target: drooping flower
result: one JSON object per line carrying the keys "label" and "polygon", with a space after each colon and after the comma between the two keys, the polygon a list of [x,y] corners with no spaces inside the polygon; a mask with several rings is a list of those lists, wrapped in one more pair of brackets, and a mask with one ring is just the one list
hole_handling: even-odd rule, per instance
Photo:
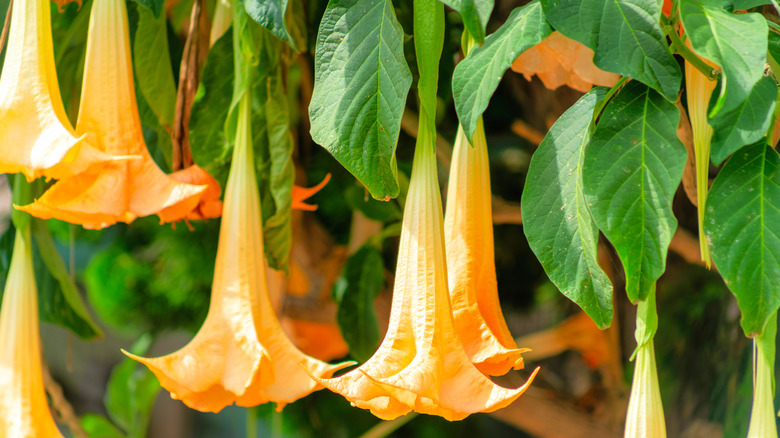
{"label": "drooping flower", "polygon": [[[449,420],[459,420],[474,412],[490,412],[506,406],[522,394],[530,384],[535,374],[521,388],[511,389],[496,385],[472,364],[455,332],[449,300],[441,205],[433,140],[418,138],[411,179],[405,206],[389,327],[383,342],[373,356],[358,368],[338,377],[330,379],[315,378],[323,385],[347,398],[355,406],[369,410],[378,417],[389,420],[413,411],[441,416]],[[428,128],[419,130],[422,137]]]}
{"label": "drooping flower", "polygon": [[221,193],[220,183],[206,171],[195,164],[188,167],[170,174],[170,177],[177,182],[200,186],[207,186],[201,195],[199,204],[184,218],[188,220],[195,220],[216,218],[221,216],[223,205],[220,199]]}
{"label": "drooping flower", "polygon": [[[770,358],[764,350],[762,344],[757,342],[757,353],[754,357],[754,369],[755,374],[753,402],[749,429],[747,434],[747,438],[778,438],[774,403],[774,388],[772,375],[774,358]],[[766,331],[772,330],[767,327]],[[772,323],[777,323],[772,319]]]}
{"label": "drooping flower", "polygon": [[250,97],[245,94],[240,103],[234,152],[226,189],[210,308],[205,322],[193,340],[179,351],[163,357],[145,358],[129,355],[149,367],[172,397],[197,410],[215,412],[232,403],[248,407],[274,400],[279,409],[317,389],[317,383],[309,377],[300,365],[304,364],[315,377],[328,377],[348,364],[330,365],[302,354],[284,334],[272,307],[267,289],[259,193],[251,148]]}
{"label": "drooping flower", "polygon": [[43,382],[40,346],[37,291],[33,267],[29,228],[25,231],[16,230],[15,242],[0,313],[0,395],[0,436],[8,438],[27,438],[31,437],[48,438],[62,437],[55,424],[48,406]]}
{"label": "drooping flower", "polygon": [[76,136],[67,118],[61,98],[55,68],[51,29],[51,10],[49,0],[26,0],[15,3],[12,11],[7,50],[0,81],[0,173],[23,173],[30,180],[42,176],[61,178],[81,172],[94,164],[113,159],[82,142],[83,136]]}
{"label": "drooping flower", "polygon": [[[711,95],[716,86],[716,81],[711,80],[690,63],[685,60],[685,72],[688,113],[691,125],[693,139],[696,168],[696,177],[700,254],[707,267],[711,267],[711,259],[704,231],[704,218],[709,185],[710,148],[713,130],[708,121],[708,107]],[[709,65],[714,67],[713,63],[706,61]]]}
{"label": "drooping flower", "polygon": [[119,222],[131,222],[137,217],[157,214],[164,223],[184,218],[198,205],[201,194],[207,187],[178,183],[162,172],[150,156],[145,144],[136,102],[132,69],[126,3],[120,0],[102,0],[94,2],[90,19],[82,93],[76,131],[80,135],[85,135],[89,143],[112,156],[136,156],[141,158],[128,161],[110,163],[93,172],[89,171],[59,181],[33,203],[20,209],[43,219],[56,218],[90,228],[99,229]]}
{"label": "drooping flower", "polygon": [[232,0],[216,0],[215,9],[210,32],[209,41],[209,45],[213,46],[216,42],[230,27],[232,25],[233,19]]}
{"label": "drooping flower", "polygon": [[649,340],[637,349],[636,362],[627,413],[624,438],[666,438],[665,420],[659,386],[653,341]]}
{"label": "drooping flower", "polygon": [[474,136],[474,146],[470,146],[463,130],[459,128],[453,152],[447,196],[447,208],[444,220],[444,233],[451,304],[455,329],[471,361],[484,373],[491,375],[502,375],[512,369],[523,368],[522,350],[518,348],[508,329],[502,313],[498,297],[494,258],[491,190],[488,157],[483,123],[480,118]]}
{"label": "drooping flower", "polygon": [[619,75],[603,71],[593,64],[593,51],[584,45],[563,35],[559,31],[554,31],[541,42],[522,53],[512,64],[512,70],[523,74],[528,81],[535,74],[541,79],[545,87],[552,90],[565,85],[582,92],[588,92],[593,85],[612,86],[618,81]]}

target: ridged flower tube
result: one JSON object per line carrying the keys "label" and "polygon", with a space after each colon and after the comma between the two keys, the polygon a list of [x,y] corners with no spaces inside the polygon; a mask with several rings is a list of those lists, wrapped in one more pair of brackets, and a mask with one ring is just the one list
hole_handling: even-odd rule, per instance
{"label": "ridged flower tube", "polygon": [[494,255],[491,191],[488,156],[484,128],[480,118],[474,136],[474,145],[469,145],[463,129],[459,127],[453,153],[447,195],[447,208],[444,220],[444,234],[448,272],[448,281],[455,329],[469,357],[479,370],[488,375],[502,375],[513,369],[523,368],[522,350],[518,348],[507,327],[498,299]]}
{"label": "ridged flower tube", "polygon": [[51,415],[48,405],[43,383],[39,331],[39,322],[37,298],[37,290],[33,266],[29,226],[23,230],[16,230],[14,247],[0,312],[0,404],[0,436],[7,438],[62,438]]}
{"label": "ridged flower tube", "polygon": [[232,0],[217,0],[215,6],[215,10],[211,26],[209,41],[209,45],[213,46],[220,37],[229,29],[233,22]]}
{"label": "ridged flower tube", "polygon": [[776,332],[777,318],[773,317],[767,325],[764,335],[767,339],[757,339],[755,343],[754,370],[754,388],[753,401],[749,429],[746,438],[777,438],[776,411],[774,405],[774,380],[773,376],[774,360],[774,347]]}
{"label": "ridged flower tube", "polygon": [[330,365],[307,356],[300,352],[285,335],[270,302],[266,278],[260,200],[250,140],[252,136],[249,122],[251,107],[250,95],[244,95],[239,104],[236,137],[230,172],[227,183],[210,307],[206,320],[194,339],[179,351],[163,357],[145,358],[129,355],[147,366],[158,378],[162,386],[170,392],[173,398],[181,400],[189,407],[202,411],[217,412],[227,405],[253,406],[271,401],[277,402],[277,410],[319,388],[304,370],[302,364],[315,377],[329,377],[337,370],[350,364]]}
{"label": "ridged flower tube", "polygon": [[135,97],[126,5],[123,0],[102,0],[93,2],[89,26],[82,92],[76,132],[101,151],[113,156],[135,156],[140,158],[127,161],[109,163],[99,169],[60,180],[33,203],[20,209],[43,219],[55,218],[94,229],[100,229],[118,222],[131,222],[137,217],[157,214],[163,222],[171,222],[184,218],[198,206],[201,194],[207,188],[178,182],[163,173],[151,158],[145,144]]}
{"label": "ridged flower tube", "polygon": [[8,37],[8,45],[0,81],[0,173],[22,173],[30,180],[43,176],[60,178],[78,173],[99,162],[110,160],[109,156],[100,153],[82,142],[83,137],[76,136],[65,112],[61,98],[55,68],[51,29],[51,9],[49,0],[25,0],[14,3]]}
{"label": "ridged flower tube", "polygon": [[699,238],[701,258],[709,269],[711,265],[711,259],[704,231],[704,218],[709,185],[710,144],[714,132],[708,121],[708,107],[711,95],[716,86],[716,82],[708,78],[689,62],[685,60],[685,69],[686,89],[689,119],[691,123],[695,157],[698,212]]}
{"label": "ridged flower tube", "polygon": [[472,364],[455,331],[449,300],[441,205],[437,173],[434,140],[429,134],[429,129],[421,126],[403,218],[389,327],[382,343],[373,356],[358,368],[334,379],[316,379],[326,387],[344,396],[355,406],[369,410],[378,417],[389,420],[413,411],[441,416],[449,420],[459,420],[472,413],[494,411],[508,405],[526,390],[533,378],[517,389],[509,389],[496,385]]}

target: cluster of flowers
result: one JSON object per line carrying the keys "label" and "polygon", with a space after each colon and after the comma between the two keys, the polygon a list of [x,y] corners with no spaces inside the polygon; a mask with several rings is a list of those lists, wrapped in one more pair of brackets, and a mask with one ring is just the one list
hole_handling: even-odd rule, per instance
{"label": "cluster of flowers", "polygon": [[[172,396],[197,410],[215,412],[230,404],[249,406],[274,401],[278,409],[324,386],[386,420],[414,411],[456,420],[475,412],[490,412],[510,404],[528,388],[536,372],[520,388],[510,389],[496,385],[488,377],[524,367],[521,353],[508,330],[498,303],[494,262],[489,171],[484,132],[481,122],[472,147],[459,131],[451,169],[446,217],[442,211],[433,140],[418,146],[404,214],[389,329],[377,352],[361,366],[335,378],[332,374],[352,363],[330,365],[303,354],[284,333],[270,303],[266,275],[259,193],[251,143],[250,96],[241,97],[231,167],[222,206],[217,182],[195,166],[167,176],[156,166],[146,149],[135,99],[126,6],[124,0],[103,0],[92,2],[81,102],[75,131],[69,124],[59,92],[52,48],[49,0],[28,0],[16,3],[12,15],[8,50],[0,82],[0,173],[23,173],[29,180],[42,176],[59,180],[36,201],[16,208],[42,219],[55,218],[96,229],[155,213],[165,222],[222,216],[210,309],[203,327],[189,344],[173,354],[156,358],[132,357],[149,367]],[[61,437],[48,410],[42,381],[35,278],[33,273],[29,229],[18,229],[0,320],[0,436]]]}

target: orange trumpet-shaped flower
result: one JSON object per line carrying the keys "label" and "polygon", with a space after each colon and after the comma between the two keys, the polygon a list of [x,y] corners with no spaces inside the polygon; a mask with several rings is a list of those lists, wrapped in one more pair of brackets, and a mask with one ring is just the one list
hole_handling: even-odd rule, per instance
{"label": "orange trumpet-shaped flower", "polygon": [[444,222],[444,233],[450,294],[455,329],[471,361],[484,373],[491,375],[502,375],[512,369],[523,368],[522,350],[518,348],[508,329],[501,310],[498,298],[494,258],[491,190],[488,157],[483,123],[480,118],[474,136],[474,146],[470,146],[463,130],[459,128],[453,152],[448,189],[447,207]]}
{"label": "orange trumpet-shaped flower", "polygon": [[26,0],[15,3],[12,13],[7,51],[0,82],[0,173],[24,173],[29,180],[42,176],[61,178],[83,171],[93,164],[113,159],[83,143],[81,137],[76,137],[66,115],[61,98],[55,69],[51,30],[51,12],[48,0]]}
{"label": "orange trumpet-shaped flower", "polygon": [[220,199],[221,193],[220,183],[206,171],[194,164],[189,167],[170,174],[171,178],[178,182],[195,185],[206,186],[206,188],[202,194],[198,205],[184,218],[188,220],[195,220],[216,218],[221,216],[223,204]]}
{"label": "orange trumpet-shaped flower", "polygon": [[515,72],[522,73],[528,81],[535,74],[541,79],[546,88],[553,90],[561,86],[566,85],[578,91],[585,92],[589,91],[593,85],[612,86],[618,81],[619,75],[601,70],[593,64],[593,52],[590,48],[555,31],[538,44],[522,53],[513,63],[511,67]]}
{"label": "orange trumpet-shaped flower", "polygon": [[82,94],[76,131],[103,152],[115,156],[135,155],[141,158],[128,161],[109,163],[96,172],[87,172],[59,181],[33,203],[20,209],[43,219],[55,218],[92,228],[99,229],[118,222],[130,222],[137,217],[157,214],[163,223],[182,219],[198,205],[201,194],[206,187],[180,183],[165,175],[155,164],[146,148],[136,103],[132,70],[126,4],[121,0],[94,1],[90,19]]}
{"label": "orange trumpet-shaped flower", "polygon": [[215,412],[232,403],[248,407],[274,400],[279,409],[317,389],[317,383],[309,377],[299,364],[303,364],[316,377],[329,377],[337,370],[350,364],[329,365],[300,353],[284,334],[270,302],[266,280],[260,202],[250,140],[252,135],[249,120],[251,102],[249,96],[244,96],[239,105],[236,141],[226,189],[210,309],[203,326],[193,340],[179,351],[159,358],[143,358],[127,354],[147,366],[174,398],[197,410]]}
{"label": "orange trumpet-shaped flower", "polygon": [[322,181],[313,187],[308,188],[295,185],[293,187],[291,196],[292,198],[292,204],[291,208],[306,211],[313,211],[317,210],[318,206],[314,204],[307,204],[305,201],[318,192],[330,181],[331,175],[329,172]]}
{"label": "orange trumpet-shaped flower", "polygon": [[439,190],[433,139],[422,139],[430,130],[421,128],[404,213],[389,326],[387,333],[380,347],[370,359],[358,368],[333,379],[315,378],[326,387],[344,396],[355,406],[369,410],[382,419],[392,419],[412,411],[441,416],[449,420],[459,420],[474,412],[490,412],[508,405],[525,391],[533,377],[520,388],[510,389],[497,386],[471,363],[454,329],[448,294],[447,273],[443,233],[441,200]]}
{"label": "orange trumpet-shaped flower", "polygon": [[0,436],[8,438],[28,438],[32,437],[47,438],[62,437],[55,424],[48,407],[43,382],[40,347],[37,294],[30,242],[30,233],[17,230],[11,263],[0,312],[0,404]]}

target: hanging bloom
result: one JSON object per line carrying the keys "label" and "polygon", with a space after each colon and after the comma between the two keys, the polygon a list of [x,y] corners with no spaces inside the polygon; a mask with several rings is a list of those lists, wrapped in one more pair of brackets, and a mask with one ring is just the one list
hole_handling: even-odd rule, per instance
{"label": "hanging bloom", "polygon": [[619,75],[601,70],[593,64],[593,51],[584,45],[563,35],[559,31],[554,31],[540,43],[522,53],[512,64],[512,70],[523,74],[528,81],[535,74],[541,79],[546,88],[553,90],[561,86],[566,85],[578,91],[585,92],[589,91],[593,85],[612,86],[618,81]]}
{"label": "hanging bloom", "polygon": [[184,218],[188,220],[194,220],[216,218],[221,216],[223,205],[220,199],[221,193],[221,189],[218,181],[212,177],[209,173],[195,164],[189,167],[175,172],[169,175],[172,179],[180,183],[202,186],[207,186],[201,195],[199,204]]}
{"label": "hanging bloom", "polygon": [[459,420],[474,412],[490,412],[508,405],[525,391],[536,373],[520,388],[510,389],[497,386],[471,363],[459,340],[454,328],[448,294],[447,273],[442,224],[442,214],[433,141],[418,140],[403,221],[389,327],[384,340],[375,354],[359,368],[333,379],[314,378],[328,388],[343,395],[355,406],[369,410],[376,416],[389,420],[412,411],[441,416],[449,420]]}
{"label": "hanging bloom", "polygon": [[[685,60],[685,72],[688,113],[692,130],[696,168],[696,177],[700,254],[707,267],[711,267],[711,259],[706,237],[704,235],[704,217],[709,185],[710,148],[713,130],[708,121],[708,107],[711,95],[716,86],[716,81],[711,80],[690,63]],[[711,62],[707,61],[708,65],[715,67]]]}
{"label": "hanging bloom", "polygon": [[232,24],[233,19],[232,0],[216,0],[215,9],[210,31],[209,44],[210,47],[214,45],[219,38],[229,29]]}
{"label": "hanging bloom", "polygon": [[56,218],[97,230],[118,222],[132,222],[136,217],[157,214],[164,223],[183,218],[198,206],[201,194],[207,187],[179,183],[164,174],[154,162],[146,148],[136,103],[132,70],[126,4],[120,0],[94,1],[90,20],[81,101],[76,131],[103,152],[113,156],[139,156],[134,160],[111,163],[101,167],[97,172],[87,172],[60,180],[32,204],[19,208],[41,219]]}
{"label": "hanging bloom", "polygon": [[0,173],[23,173],[30,180],[43,176],[58,178],[69,176],[83,171],[93,164],[113,159],[82,142],[83,136],[76,136],[67,118],[61,98],[55,69],[51,30],[51,21],[49,0],[27,0],[14,3],[11,19],[7,50],[0,80],[0,164]]}
{"label": "hanging bloom", "polygon": [[624,435],[625,438],[666,438],[666,430],[657,372],[653,341],[650,340],[638,348],[630,397]]}
{"label": "hanging bloom", "polygon": [[451,303],[455,329],[469,357],[479,370],[490,375],[502,375],[513,369],[523,368],[522,350],[518,348],[508,329],[501,310],[498,297],[494,258],[491,192],[488,157],[483,123],[479,119],[474,137],[474,146],[470,146],[463,130],[459,128],[453,152],[448,189],[447,208],[444,221],[444,232]]}
{"label": "hanging bloom", "polygon": [[235,146],[226,191],[210,308],[203,326],[193,340],[181,350],[166,356],[155,358],[143,358],[127,354],[150,368],[173,398],[181,400],[190,407],[201,411],[216,412],[233,403],[246,407],[274,401],[279,409],[317,389],[317,383],[306,374],[299,364],[304,364],[315,377],[329,377],[337,370],[350,364],[329,365],[307,356],[297,350],[283,332],[269,298],[266,280],[260,202],[250,140],[250,97],[245,94],[240,103]]}
{"label": "hanging bloom", "polygon": [[757,353],[754,357],[755,380],[754,389],[753,403],[749,428],[747,438],[778,438],[774,403],[774,388],[772,376],[773,360],[767,357],[760,343],[758,343],[757,349]]}
{"label": "hanging bloom", "polygon": [[47,438],[62,437],[55,424],[48,407],[43,382],[40,347],[37,294],[30,242],[30,233],[17,230],[13,252],[0,312],[0,404],[0,436],[8,438],[23,438],[36,437]]}

